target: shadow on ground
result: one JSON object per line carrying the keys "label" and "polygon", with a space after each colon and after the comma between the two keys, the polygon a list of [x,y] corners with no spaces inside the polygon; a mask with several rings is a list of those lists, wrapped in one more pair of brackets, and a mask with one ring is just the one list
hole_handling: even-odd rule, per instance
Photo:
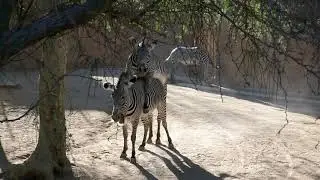
{"label": "shadow on ground", "polygon": [[[194,163],[188,158],[187,157],[182,155],[177,149],[171,150],[167,149],[165,146],[161,145],[160,144],[159,148],[171,157],[172,161],[171,160],[167,158],[157,154],[149,150],[145,150],[145,152],[157,157],[163,161],[171,172],[175,175],[177,179],[189,180],[193,179],[210,180],[218,180],[223,179],[229,177],[234,177],[227,174],[219,174],[219,176],[216,176],[212,174],[203,168],[198,165]],[[137,165],[137,166],[143,174],[143,171],[141,171],[141,166]],[[147,174],[146,177],[148,178]]]}
{"label": "shadow on ground", "polygon": [[0,178],[3,178],[3,174],[4,176],[3,172],[7,169],[10,164],[10,162],[9,162],[2,146],[1,141],[0,142],[0,167],[1,171]]}

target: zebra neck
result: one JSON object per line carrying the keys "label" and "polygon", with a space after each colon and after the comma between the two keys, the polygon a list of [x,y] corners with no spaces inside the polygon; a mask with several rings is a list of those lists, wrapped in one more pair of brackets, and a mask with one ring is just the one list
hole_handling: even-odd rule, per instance
{"label": "zebra neck", "polygon": [[137,104],[134,102],[137,102],[137,95],[136,91],[132,88],[131,87],[129,94],[129,101],[128,105],[129,104],[127,112],[127,115],[125,116],[129,116],[133,115],[136,109]]}

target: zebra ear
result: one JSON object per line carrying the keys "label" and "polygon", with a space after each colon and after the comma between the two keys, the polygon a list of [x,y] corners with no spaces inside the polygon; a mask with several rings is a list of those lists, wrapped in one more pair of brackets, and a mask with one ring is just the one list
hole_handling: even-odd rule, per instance
{"label": "zebra ear", "polygon": [[142,47],[146,45],[147,43],[146,44],[147,41],[145,32],[142,40],[138,45],[140,47]]}
{"label": "zebra ear", "polygon": [[130,46],[134,48],[135,47],[137,42],[136,38],[132,36],[131,38],[130,36],[129,40],[128,38]]}
{"label": "zebra ear", "polygon": [[137,81],[137,77],[138,76],[134,75],[133,76],[130,80],[131,83],[135,83]]}

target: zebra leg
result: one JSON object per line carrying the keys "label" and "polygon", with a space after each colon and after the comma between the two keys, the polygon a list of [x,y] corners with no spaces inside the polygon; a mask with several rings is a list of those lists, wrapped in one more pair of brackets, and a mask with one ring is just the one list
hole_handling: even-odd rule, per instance
{"label": "zebra leg", "polygon": [[128,133],[127,129],[127,125],[125,125],[127,124],[123,125],[123,131],[124,143],[124,147],[122,152],[120,158],[126,158],[127,154],[126,156],[126,152],[128,148],[127,141]]}
{"label": "zebra leg", "polygon": [[144,134],[142,143],[139,147],[138,150],[143,151],[145,150],[146,138],[148,132],[149,124],[147,117],[146,119],[144,119],[142,120],[144,125]]}
{"label": "zebra leg", "polygon": [[171,64],[173,65],[169,68],[171,69],[170,76],[170,80],[172,84],[175,84],[176,83],[175,76],[175,72],[176,64]]}
{"label": "zebra leg", "polygon": [[136,163],[135,152],[135,147],[136,133],[139,120],[140,119],[137,119],[133,122],[132,127],[132,132],[131,136],[132,146],[132,150],[131,163],[135,164]]}
{"label": "zebra leg", "polygon": [[158,110],[159,110],[158,117],[160,120],[158,122],[162,121],[162,124],[166,132],[168,141],[168,145],[169,149],[174,149],[174,148],[171,137],[170,138],[169,132],[167,127],[166,114],[166,103],[161,103],[161,104]]}
{"label": "zebra leg", "polygon": [[147,142],[147,143],[152,144],[153,130],[153,115],[154,114],[150,113],[148,115],[149,131],[149,136]]}
{"label": "zebra leg", "polygon": [[206,84],[205,83],[206,74],[205,71],[206,68],[204,62],[200,62],[199,72],[200,71],[199,73],[200,77],[199,79],[202,85]]}
{"label": "zebra leg", "polygon": [[157,130],[157,136],[156,143],[157,145],[161,145],[160,134],[160,127],[161,119],[159,118],[159,114],[158,112],[157,121],[158,125]]}
{"label": "zebra leg", "polygon": [[173,146],[172,140],[169,134],[169,131],[168,131],[166,119],[165,118],[162,122],[162,124],[166,132],[168,140],[168,145],[169,149],[174,149],[174,144]]}

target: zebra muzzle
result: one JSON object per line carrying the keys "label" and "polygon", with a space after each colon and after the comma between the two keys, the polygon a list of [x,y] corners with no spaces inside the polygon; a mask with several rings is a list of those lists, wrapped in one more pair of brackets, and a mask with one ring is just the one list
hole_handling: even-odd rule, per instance
{"label": "zebra muzzle", "polygon": [[117,125],[121,127],[124,126],[124,123],[117,122]]}
{"label": "zebra muzzle", "polygon": [[118,114],[114,114],[113,113],[112,118],[114,121],[115,122],[122,124],[124,123],[124,117],[125,119],[124,115]]}

